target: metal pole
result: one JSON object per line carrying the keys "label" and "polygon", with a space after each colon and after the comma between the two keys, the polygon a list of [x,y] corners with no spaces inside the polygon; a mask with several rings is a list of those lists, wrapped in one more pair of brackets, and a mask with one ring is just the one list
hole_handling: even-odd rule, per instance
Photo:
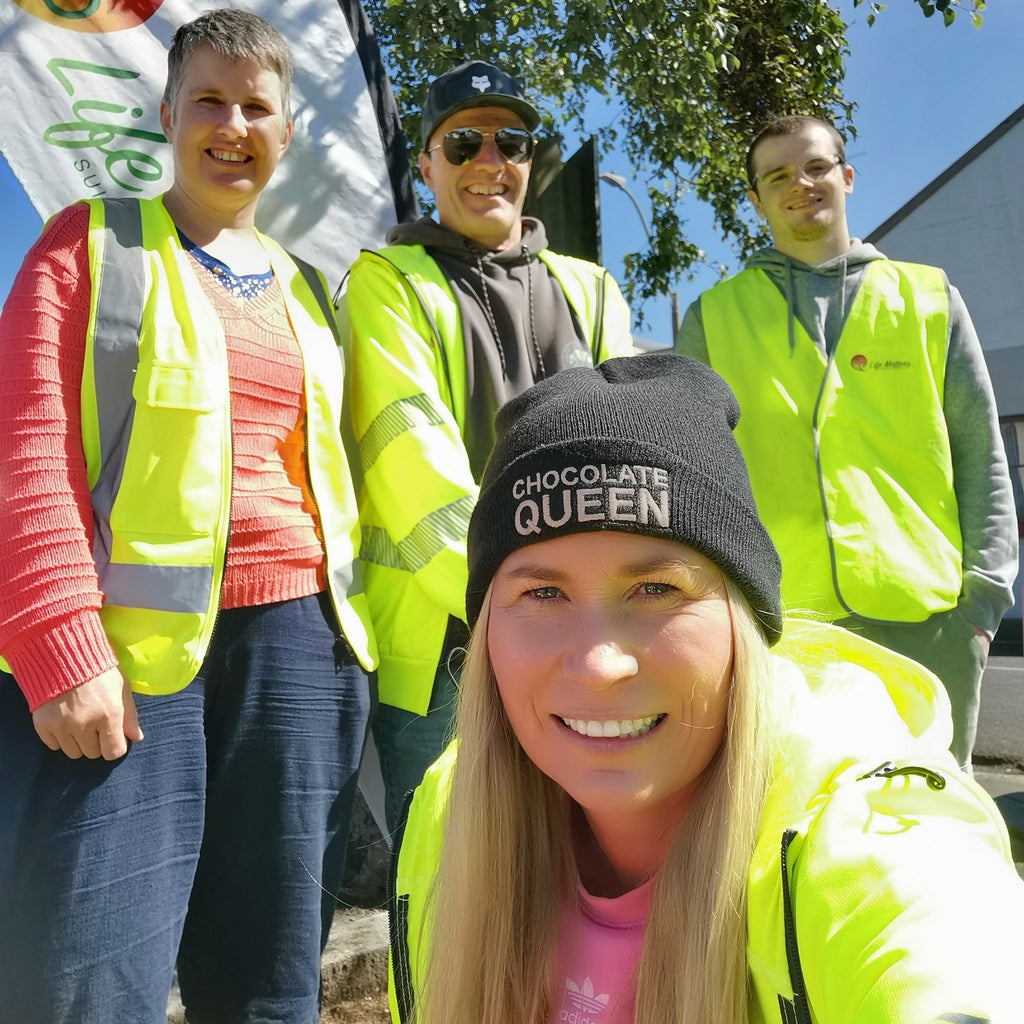
{"label": "metal pole", "polygon": [[[624,177],[614,172],[603,172],[599,174],[599,179],[623,191],[632,202],[639,217],[649,244],[653,245],[653,239],[641,207],[632,191],[630,190]],[[678,302],[678,296],[675,290],[669,289],[668,294],[671,304],[671,326],[672,332],[671,343],[673,347],[678,336],[680,324]]]}

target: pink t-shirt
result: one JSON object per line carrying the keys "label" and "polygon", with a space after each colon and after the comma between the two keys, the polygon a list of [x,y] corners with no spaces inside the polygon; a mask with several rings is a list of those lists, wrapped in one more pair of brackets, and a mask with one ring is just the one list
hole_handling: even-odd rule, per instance
{"label": "pink t-shirt", "polygon": [[581,885],[578,892],[578,904],[565,907],[560,923],[558,951],[558,971],[554,1011],[549,1024],[633,1024],[636,992],[636,976],[655,879],[651,879],[639,887],[617,898],[592,897]]}

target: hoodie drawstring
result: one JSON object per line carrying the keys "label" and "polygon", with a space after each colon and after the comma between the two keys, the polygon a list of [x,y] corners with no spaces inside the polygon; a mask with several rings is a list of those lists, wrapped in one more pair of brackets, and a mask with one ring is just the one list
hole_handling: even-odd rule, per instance
{"label": "hoodie drawstring", "polygon": [[480,275],[486,315],[495,345],[498,353],[503,380],[507,379],[507,363],[503,347],[501,343],[489,295],[489,288],[483,262],[480,254],[476,252],[475,257],[477,270]]}
{"label": "hoodie drawstring", "polygon": [[848,268],[848,260],[846,255],[844,254],[841,260],[841,272],[839,276],[839,291],[840,309],[839,332],[841,334],[845,324],[847,312],[846,307],[846,280]]}
{"label": "hoodie drawstring", "polygon": [[521,253],[526,263],[528,287],[528,305],[531,341],[537,360],[537,380],[547,378],[546,370],[540,347],[537,338],[535,322],[535,310],[532,287],[532,267],[527,246],[521,245]]}
{"label": "hoodie drawstring", "polygon": [[[527,270],[527,298],[531,343],[537,362],[537,380],[547,377],[544,361],[536,334],[535,313],[532,284],[532,260],[527,246],[523,245],[520,251],[525,261]],[[476,267],[481,279],[482,291],[487,319],[498,354],[503,380],[508,379],[506,358],[499,334],[489,294],[490,290],[482,258],[479,253],[475,253]]]}
{"label": "hoodie drawstring", "polygon": [[785,298],[788,316],[788,339],[791,359],[795,352],[795,307],[792,260],[786,256],[785,261],[785,273],[784,277],[785,287]]}

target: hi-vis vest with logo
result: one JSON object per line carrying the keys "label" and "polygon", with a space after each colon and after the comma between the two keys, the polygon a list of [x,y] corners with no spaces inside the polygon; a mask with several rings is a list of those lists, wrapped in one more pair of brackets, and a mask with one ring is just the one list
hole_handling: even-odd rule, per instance
{"label": "hi-vis vest with logo", "polygon": [[[125,676],[139,693],[170,693],[187,686],[200,667],[215,625],[228,538],[231,494],[232,452],[228,363],[223,328],[194,273],[161,200],[91,200],[88,248],[92,293],[81,394],[83,443],[94,515],[93,552],[104,600],[100,618]],[[270,239],[260,236],[280,285],[304,364],[308,470],[326,551],[328,584],[342,629],[363,666],[373,668],[377,652],[356,557],[359,533],[353,489],[341,441],[342,367],[328,293],[316,270],[293,259]]]}
{"label": "hi-vis vest with logo", "polygon": [[[465,429],[468,388],[465,350],[457,301],[440,267],[420,245],[398,245],[362,253],[353,274],[399,274],[410,292],[410,312],[417,320],[412,329],[428,340],[434,356],[430,378],[409,394],[407,372],[390,378],[386,365],[362,383],[374,411],[357,430],[363,474],[390,474],[405,481],[409,496],[403,508],[412,522],[404,537],[392,537],[366,489],[362,495],[363,563],[375,630],[380,647],[379,694],[381,702],[426,715],[449,619],[448,607],[464,606],[466,533],[478,492],[468,479],[458,484],[444,477],[444,462]],[[603,267],[545,250],[538,255],[555,277],[589,341],[594,362],[632,352],[628,310]],[[408,371],[411,364],[418,372],[423,360],[398,349],[402,339],[388,322],[391,310],[360,309],[369,336],[388,337],[389,357]],[[431,592],[427,577],[443,560],[448,561],[450,579],[461,575],[463,582],[446,606]],[[413,459],[407,458],[407,439],[414,434],[422,445],[437,439],[437,457],[426,467],[419,447]],[[435,390],[451,416],[436,408]]]}
{"label": "hi-vis vest with logo", "polygon": [[962,545],[943,399],[949,313],[946,279],[938,268],[881,260],[869,264],[833,354],[827,358],[796,319],[792,350],[789,341],[789,309],[777,287],[762,270],[750,269],[704,293],[700,302],[710,363],[731,385],[742,409],[736,437],[745,455],[759,512],[779,550],[783,566],[782,595],[789,613],[809,610],[835,619],[849,613],[877,621],[916,622],[956,605],[962,582]]}

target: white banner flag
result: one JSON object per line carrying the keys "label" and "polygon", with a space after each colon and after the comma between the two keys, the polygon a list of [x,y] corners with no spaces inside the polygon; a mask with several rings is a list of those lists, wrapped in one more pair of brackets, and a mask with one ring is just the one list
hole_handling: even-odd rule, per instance
{"label": "white banner flag", "polygon": [[4,112],[0,148],[36,210],[44,219],[78,198],[126,195],[155,196],[169,188],[173,173],[172,154],[159,125],[159,105],[166,74],[166,51],[175,28],[213,6],[231,6],[259,13],[278,29],[289,44],[295,68],[292,102],[293,142],[258,207],[257,225],[298,255],[321,268],[335,288],[362,247],[380,246],[388,226],[415,215],[415,200],[391,91],[360,3],[347,0],[255,0],[221,3],[197,0],[0,0],[0,107]]}

